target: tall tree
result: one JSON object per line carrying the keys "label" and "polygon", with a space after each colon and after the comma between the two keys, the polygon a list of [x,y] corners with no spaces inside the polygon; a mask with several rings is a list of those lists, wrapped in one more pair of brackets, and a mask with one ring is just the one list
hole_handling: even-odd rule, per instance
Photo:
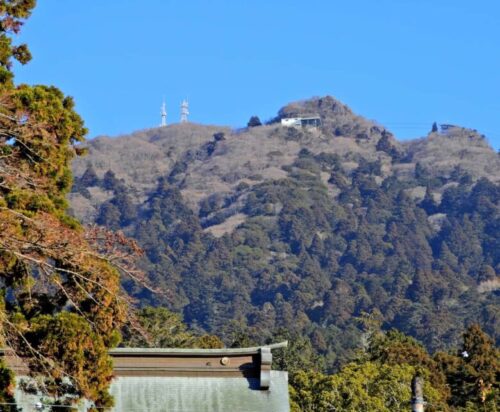
{"label": "tall tree", "polygon": [[[112,376],[112,367],[106,348],[116,345],[120,340],[119,329],[126,317],[127,304],[120,290],[120,271],[136,276],[130,265],[129,257],[140,250],[121,235],[113,235],[98,229],[87,231],[68,215],[66,197],[72,182],[70,163],[73,157],[84,152],[81,147],[86,131],[82,119],[74,110],[73,100],[54,87],[15,85],[11,69],[13,58],[25,64],[30,56],[27,46],[13,46],[11,36],[17,33],[35,5],[35,0],[1,0],[0,5],[0,301],[0,336],[2,343],[7,345],[26,361],[32,375],[41,377],[50,396],[61,396],[62,382],[70,383],[73,398],[85,397],[94,401],[96,407],[105,407],[113,403],[106,390]],[[10,385],[8,376],[4,374],[3,385]]]}
{"label": "tall tree", "polygon": [[261,126],[263,124],[258,116],[252,116],[249,120],[247,124],[248,128],[253,127]]}
{"label": "tall tree", "polygon": [[495,347],[491,338],[483,332],[479,325],[474,324],[469,326],[463,335],[463,343],[462,347],[457,355],[442,353],[437,353],[435,358],[440,365],[447,378],[447,383],[451,391],[450,404],[457,408],[465,408],[465,410],[497,411],[500,386],[500,350]]}

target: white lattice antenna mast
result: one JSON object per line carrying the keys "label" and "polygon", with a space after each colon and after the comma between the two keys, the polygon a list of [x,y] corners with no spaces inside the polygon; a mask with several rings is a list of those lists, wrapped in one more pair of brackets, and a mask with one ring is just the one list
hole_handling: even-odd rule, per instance
{"label": "white lattice antenna mast", "polygon": [[188,99],[186,99],[182,101],[181,106],[181,113],[180,122],[182,123],[186,123],[188,122],[189,108],[189,104],[187,100]]}
{"label": "white lattice antenna mast", "polygon": [[163,127],[167,126],[167,114],[165,101],[163,101],[161,108],[161,122],[160,126]]}

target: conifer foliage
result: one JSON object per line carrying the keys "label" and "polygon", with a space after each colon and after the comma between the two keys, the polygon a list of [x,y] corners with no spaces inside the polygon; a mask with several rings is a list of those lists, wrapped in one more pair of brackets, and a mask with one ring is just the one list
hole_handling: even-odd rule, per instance
{"label": "conifer foliage", "polygon": [[[106,350],[120,341],[119,329],[126,316],[127,305],[120,292],[120,271],[135,275],[130,265],[132,256],[140,251],[133,242],[100,229],[86,230],[66,213],[67,205],[65,197],[71,186],[72,178],[69,163],[74,156],[84,153],[79,146],[87,133],[82,120],[74,109],[74,101],[55,87],[15,85],[11,69],[13,58],[25,64],[31,55],[25,45],[14,46],[11,39],[35,6],[35,0],[1,0],[0,5],[0,331],[1,344],[10,348],[25,360],[32,374],[41,378],[47,394],[59,398],[65,394],[68,402],[84,396],[93,401],[98,408],[108,406],[113,402],[106,391],[112,375],[112,366]],[[3,400],[12,390],[11,374],[2,373]]]}
{"label": "conifer foliage", "polygon": [[423,392],[428,412],[498,411],[499,381],[499,352],[491,340],[481,329],[479,325],[473,324],[463,333],[463,344],[461,350],[446,352],[439,352],[432,356],[415,340],[394,329],[384,333],[378,328],[366,333],[368,344],[365,350],[360,351],[350,362],[342,366],[338,372],[328,375],[310,368],[290,368],[290,392],[292,411],[375,411],[380,412],[407,411],[411,409],[410,402],[411,398],[410,387],[412,378],[417,375],[423,378],[424,384]]}

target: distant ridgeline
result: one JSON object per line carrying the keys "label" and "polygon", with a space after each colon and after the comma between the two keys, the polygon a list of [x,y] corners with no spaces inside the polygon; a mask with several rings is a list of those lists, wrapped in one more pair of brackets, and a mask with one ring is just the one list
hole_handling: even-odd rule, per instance
{"label": "distant ridgeline", "polygon": [[[314,347],[332,365],[360,345],[364,333],[357,319],[365,313],[380,313],[384,328],[396,328],[420,340],[431,351],[458,344],[464,326],[475,320],[499,343],[500,332],[500,158],[478,132],[454,126],[441,130],[435,128],[424,138],[400,143],[386,128],[354,114],[348,107],[328,96],[290,104],[271,123],[234,132],[227,128],[186,123],[148,130],[117,138],[99,137],[89,143],[90,155],[74,162],[75,184],[70,197],[73,213],[83,221],[119,229],[138,240],[147,253],[143,265],[153,283],[168,293],[155,295],[132,284],[124,284],[143,303],[167,306],[180,313],[191,326],[228,338],[243,334],[260,345],[280,328],[309,337]],[[312,112],[320,119],[312,127],[282,124],[281,119],[308,118]]]}

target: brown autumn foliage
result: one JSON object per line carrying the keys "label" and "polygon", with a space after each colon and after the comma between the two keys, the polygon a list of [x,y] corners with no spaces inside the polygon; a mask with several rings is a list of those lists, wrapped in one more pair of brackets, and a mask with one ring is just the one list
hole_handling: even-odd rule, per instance
{"label": "brown autumn foliage", "polygon": [[[55,87],[14,85],[11,69],[12,58],[24,63],[30,58],[26,46],[12,46],[11,36],[19,31],[24,19],[28,17],[36,2],[29,1],[0,1],[0,166],[0,341],[25,360],[32,375],[39,377],[39,389],[63,402],[70,403],[82,397],[92,400],[97,408],[111,406],[112,400],[106,391],[112,376],[112,365],[106,350],[118,344],[122,325],[129,317],[129,303],[120,286],[120,275],[126,274],[138,281],[142,275],[134,267],[134,262],[142,253],[136,244],[119,233],[112,233],[96,227],[86,229],[67,214],[66,196],[72,184],[70,161],[85,151],[81,147],[86,131],[82,120],[74,110],[74,102]],[[9,399],[13,378],[9,375],[1,390],[3,399]]]}

